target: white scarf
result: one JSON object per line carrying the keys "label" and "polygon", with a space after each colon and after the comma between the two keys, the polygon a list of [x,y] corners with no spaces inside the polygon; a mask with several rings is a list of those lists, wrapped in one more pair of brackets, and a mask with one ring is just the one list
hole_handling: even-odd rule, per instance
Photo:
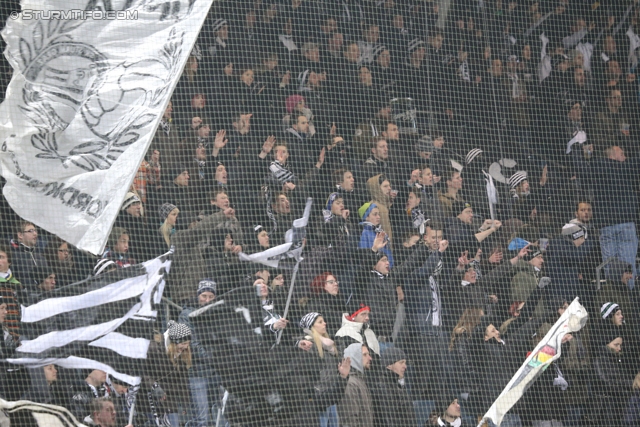
{"label": "white scarf", "polygon": [[[349,336],[358,342],[363,343],[362,330],[365,324],[351,321],[345,318],[346,312],[343,316],[342,326],[334,336],[339,337]],[[364,338],[368,347],[376,354],[380,355],[379,343],[375,334],[370,328],[366,327],[364,331]]]}

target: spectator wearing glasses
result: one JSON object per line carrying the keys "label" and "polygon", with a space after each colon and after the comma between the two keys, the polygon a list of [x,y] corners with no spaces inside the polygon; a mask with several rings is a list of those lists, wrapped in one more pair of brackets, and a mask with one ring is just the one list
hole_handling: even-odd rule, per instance
{"label": "spectator wearing glasses", "polygon": [[11,240],[12,270],[15,277],[24,286],[34,288],[38,285],[34,277],[35,269],[39,267],[44,267],[48,265],[46,260],[37,246],[38,240],[38,232],[34,224],[27,221],[21,220],[17,224],[14,230],[14,239]]}
{"label": "spectator wearing glasses", "polygon": [[342,316],[347,310],[344,297],[340,292],[339,283],[337,277],[330,272],[324,272],[314,278],[310,285],[313,295],[313,299],[310,303],[310,310],[316,312],[321,312],[326,320],[327,326],[327,331],[332,338],[336,332],[340,329]]}

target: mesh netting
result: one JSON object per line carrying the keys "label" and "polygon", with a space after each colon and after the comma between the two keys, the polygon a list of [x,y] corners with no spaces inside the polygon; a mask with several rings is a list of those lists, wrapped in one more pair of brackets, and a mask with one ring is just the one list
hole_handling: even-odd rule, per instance
{"label": "mesh netting", "polygon": [[[637,76],[640,8],[637,0],[397,0],[83,1],[44,0],[28,5],[6,0],[0,3],[5,54],[0,60],[0,165],[4,194],[0,201],[0,353],[0,422],[4,426],[98,425],[103,427],[310,426],[527,426],[640,425],[640,318],[636,274],[638,205],[640,88]],[[115,13],[111,18],[81,13]],[[90,30],[102,18],[101,31]]]}

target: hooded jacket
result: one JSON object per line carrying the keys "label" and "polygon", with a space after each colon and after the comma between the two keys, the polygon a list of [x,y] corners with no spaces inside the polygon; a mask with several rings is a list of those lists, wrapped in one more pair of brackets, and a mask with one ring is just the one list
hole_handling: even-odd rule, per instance
{"label": "hooded jacket", "polygon": [[339,351],[343,352],[349,345],[356,343],[365,344],[374,353],[380,357],[380,350],[378,341],[375,332],[370,328],[368,324],[361,323],[348,320],[346,314],[342,316],[342,326],[335,335],[336,339],[335,341]]}
{"label": "hooded jacket", "polygon": [[338,413],[341,427],[371,427],[373,424],[373,404],[369,390],[364,377],[364,370],[362,356],[362,343],[354,343],[345,349],[344,353],[344,357],[350,357],[351,361],[351,369],[347,385],[344,396],[338,405]]}
{"label": "hooded jacket", "polygon": [[389,196],[383,194],[380,188],[379,180],[381,175],[375,175],[367,180],[366,186],[372,199],[371,201],[377,205],[380,213],[382,229],[387,233],[390,242],[393,242],[393,233],[389,213],[392,202]]}

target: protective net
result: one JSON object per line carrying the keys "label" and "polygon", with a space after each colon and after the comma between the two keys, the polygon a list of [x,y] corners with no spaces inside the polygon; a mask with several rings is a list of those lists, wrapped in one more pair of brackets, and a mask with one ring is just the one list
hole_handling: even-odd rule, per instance
{"label": "protective net", "polygon": [[0,239],[0,424],[4,427],[97,425],[102,427],[313,426],[520,426],[549,427],[599,425],[640,426],[640,313],[636,280],[640,116],[638,0],[42,0],[34,2],[1,1],[0,14],[4,23],[0,81],[0,169],[2,176]]}

